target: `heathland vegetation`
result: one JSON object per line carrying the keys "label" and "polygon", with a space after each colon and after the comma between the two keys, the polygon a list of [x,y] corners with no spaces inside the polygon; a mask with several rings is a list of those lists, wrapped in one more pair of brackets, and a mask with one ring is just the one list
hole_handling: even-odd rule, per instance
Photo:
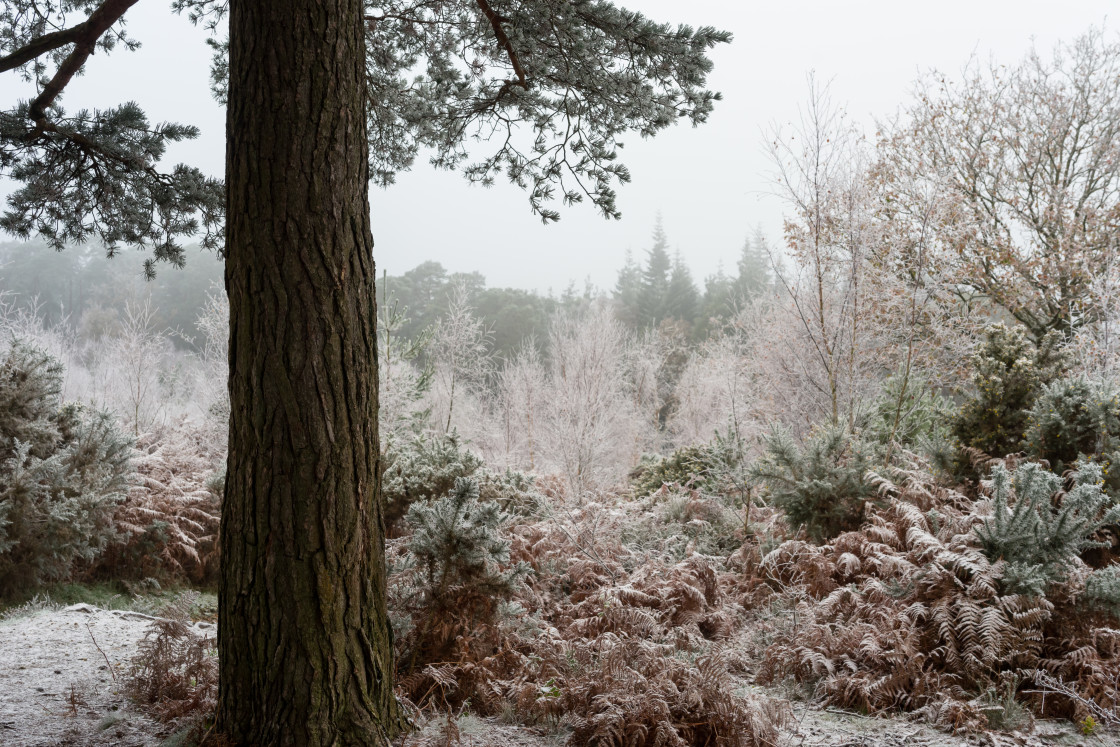
{"label": "heathland vegetation", "polygon": [[[644,255],[627,259],[614,286],[553,295],[489,287],[478,274],[451,274],[433,262],[378,280],[379,460],[396,696],[410,714],[444,714],[447,744],[465,713],[548,729],[575,745],[774,745],[790,721],[789,697],[870,714],[908,713],[952,730],[1024,730],[1037,718],[1069,718],[1087,735],[1120,726],[1120,118],[1120,47],[1093,31],[1047,56],[1034,52],[1013,67],[968,66],[961,77],[924,77],[896,121],[869,140],[815,87],[799,125],[771,139],[787,210],[782,237],[750,236],[723,272],[698,281],[658,224]],[[203,258],[146,284],[83,252],[53,255],[11,244],[3,249],[0,304],[0,591],[12,605],[71,583],[108,584],[138,598],[162,588],[213,590],[221,565],[219,527],[229,433],[228,302]],[[133,665],[131,691],[142,706],[177,729],[206,733],[217,701],[218,668],[211,643],[175,620],[188,613],[180,602]]]}

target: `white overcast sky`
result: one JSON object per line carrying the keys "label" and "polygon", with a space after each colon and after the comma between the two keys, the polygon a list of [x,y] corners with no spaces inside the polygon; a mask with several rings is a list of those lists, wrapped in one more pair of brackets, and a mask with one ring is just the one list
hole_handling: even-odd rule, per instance
{"label": "white overcast sky", "polygon": [[[723,93],[708,124],[695,129],[683,123],[651,139],[627,138],[623,158],[634,179],[619,190],[620,221],[605,220],[588,204],[563,209],[561,222],[546,227],[530,213],[524,193],[503,183],[489,189],[468,185],[458,174],[432,170],[423,158],[390,189],[370,192],[377,267],[396,275],[427,259],[439,261],[451,271],[480,271],[491,285],[560,291],[571,281],[610,287],[628,249],[642,256],[659,211],[671,245],[681,251],[699,280],[722,264],[731,270],[745,237],[759,224],[772,239],[780,238],[782,203],[773,194],[772,168],[764,150],[764,132],[794,118],[807,93],[807,74],[831,83],[831,96],[870,131],[876,119],[890,116],[909,95],[917,75],[932,68],[956,73],[973,53],[1007,63],[1018,61],[1033,43],[1047,53],[1058,40],[1070,40],[1093,25],[1104,26],[1111,37],[1119,27],[1107,14],[1114,0],[979,0],[912,3],[895,0],[782,0],[765,3],[724,0],[630,0],[621,4],[661,21],[715,26],[733,32],[734,41],[715,50],[710,87]],[[201,139],[174,147],[169,162],[189,162],[220,176],[224,157],[224,115],[209,95],[208,80],[210,50],[204,45],[204,33],[168,11],[168,0],[144,0],[129,12],[129,31],[144,46],[137,52],[94,56],[84,76],[72,82],[62,103],[69,109],[138,100],[153,120],[192,123],[203,129]],[[11,73],[0,77],[0,90],[9,102],[28,94]]]}

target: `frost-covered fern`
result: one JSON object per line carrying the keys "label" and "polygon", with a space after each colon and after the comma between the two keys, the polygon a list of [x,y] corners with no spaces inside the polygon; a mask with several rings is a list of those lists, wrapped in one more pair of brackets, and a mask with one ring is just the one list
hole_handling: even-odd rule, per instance
{"label": "frost-covered fern", "polygon": [[[1108,569],[1091,573],[1077,553],[1094,544],[1093,534],[1104,522],[1115,520],[1115,510],[1099,489],[1099,467],[1084,464],[1069,492],[1061,493],[1062,480],[1039,465],[1025,464],[1011,471],[998,466],[990,485],[991,497],[978,501],[935,482],[926,465],[916,464],[906,470],[894,468],[875,478],[888,505],[874,509],[867,524],[820,547],[788,541],[758,562],[754,572],[797,606],[798,624],[779,632],[766,652],[762,672],[764,681],[789,676],[812,684],[827,702],[860,709],[917,711],[956,728],[985,728],[990,725],[980,706],[986,693],[1005,688],[1008,673],[1028,682],[1034,672],[1045,671],[1069,684],[1085,699],[1107,709],[1120,705],[1120,638],[1116,602],[1120,600],[1120,573]],[[1082,717],[1079,701],[1052,694],[1045,699],[1025,691],[1013,694],[1040,714]]]}

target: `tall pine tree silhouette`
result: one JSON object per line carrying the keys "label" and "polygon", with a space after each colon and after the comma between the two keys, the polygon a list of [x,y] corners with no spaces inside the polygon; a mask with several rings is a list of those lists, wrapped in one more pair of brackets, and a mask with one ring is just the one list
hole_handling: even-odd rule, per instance
{"label": "tall pine tree silhouette", "polygon": [[766,249],[766,240],[760,230],[756,230],[753,236],[745,241],[737,264],[738,268],[738,275],[734,284],[734,290],[735,300],[739,302],[746,301],[756,298],[764,293],[769,289],[771,282],[771,263],[769,255]]}
{"label": "tall pine tree silhouette", "polygon": [[631,251],[627,249],[624,264],[619,272],[613,295],[617,303],[616,315],[620,321],[632,328],[638,327],[640,320],[640,310],[639,306],[642,287],[642,270],[635,260]]}
{"label": "tall pine tree silhouette", "polygon": [[699,293],[693,280],[691,272],[683,260],[678,250],[674,256],[665,303],[665,317],[675,319],[692,325],[699,311],[700,302]]}
{"label": "tall pine tree silhouette", "polygon": [[668,250],[668,243],[660,215],[658,215],[653,235],[653,247],[648,250],[646,263],[642,271],[641,284],[639,296],[639,323],[641,327],[655,326],[666,317],[666,303],[669,287],[670,273],[672,264]]}

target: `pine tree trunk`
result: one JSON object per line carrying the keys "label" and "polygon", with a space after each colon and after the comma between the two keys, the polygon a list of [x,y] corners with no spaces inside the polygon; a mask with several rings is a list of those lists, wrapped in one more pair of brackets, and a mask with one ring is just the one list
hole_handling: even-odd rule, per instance
{"label": "pine tree trunk", "polygon": [[368,199],[368,159],[365,117],[363,10],[362,0],[235,0],[231,1],[227,171],[228,199],[226,281],[231,313],[229,462],[222,516],[219,621],[220,683],[218,729],[239,745],[383,745],[402,723],[392,693],[392,644],[385,603],[385,577],[378,455],[374,279]]}

